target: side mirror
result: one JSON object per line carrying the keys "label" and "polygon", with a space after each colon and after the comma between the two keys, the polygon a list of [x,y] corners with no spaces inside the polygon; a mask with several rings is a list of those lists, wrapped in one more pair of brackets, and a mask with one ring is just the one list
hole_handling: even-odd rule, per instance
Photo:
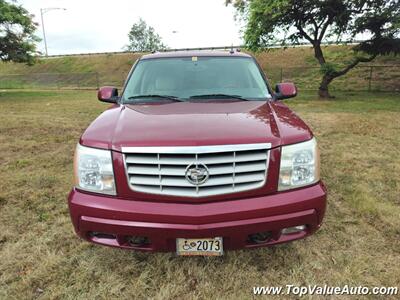
{"label": "side mirror", "polygon": [[294,83],[287,82],[285,83],[280,83],[276,85],[276,94],[275,92],[276,99],[280,100],[281,99],[285,99],[295,97],[297,94],[297,89]]}
{"label": "side mirror", "polygon": [[118,89],[114,87],[108,86],[103,86],[105,87],[101,87],[98,91],[98,100],[109,103],[117,103],[118,99]]}

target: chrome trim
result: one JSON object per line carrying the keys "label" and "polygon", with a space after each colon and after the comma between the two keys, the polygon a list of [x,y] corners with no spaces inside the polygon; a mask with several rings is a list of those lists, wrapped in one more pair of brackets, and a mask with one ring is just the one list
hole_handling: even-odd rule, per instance
{"label": "chrome trim", "polygon": [[[247,144],[225,145],[199,146],[190,146],[154,147],[122,147],[123,150],[130,150],[134,152],[123,152],[123,161],[128,187],[134,192],[156,195],[166,196],[183,197],[196,198],[209,197],[214,195],[199,195],[199,185],[196,186],[196,195],[186,196],[187,195],[167,194],[163,193],[163,186],[160,186],[159,192],[146,192],[137,190],[131,185],[129,177],[127,161],[126,160],[126,156],[130,154],[141,153],[157,154],[157,163],[156,165],[159,170],[161,166],[160,161],[160,154],[192,154],[196,156],[192,164],[198,165],[198,154],[207,153],[233,152],[234,161],[233,164],[234,168],[233,179],[234,180],[236,176],[236,151],[257,150],[265,150],[266,152],[264,179],[259,185],[253,188],[244,190],[224,192],[215,195],[227,195],[245,191],[249,191],[262,188],[267,182],[270,158],[271,143],[258,143],[256,144]],[[161,153],[157,151],[169,150],[174,152],[167,152]],[[233,182],[233,186],[235,189],[235,182]],[[189,152],[180,152],[183,150]]]}
{"label": "chrome trim", "polygon": [[244,144],[222,145],[194,146],[183,146],[149,147],[121,147],[121,151],[125,154],[134,153],[155,153],[178,154],[193,154],[212,153],[238,151],[266,149],[267,150],[271,149],[271,143],[257,143],[255,144]]}
{"label": "chrome trim", "polygon": [[[233,183],[233,189],[235,186],[235,181],[236,165],[236,151],[234,151],[233,154],[233,171],[232,175]],[[269,157],[270,156],[267,156],[267,160]],[[267,167],[266,165],[266,169],[267,171]]]}
{"label": "chrome trim", "polygon": [[103,191],[95,190],[87,188],[84,188],[78,185],[74,185],[74,187],[78,190],[89,192],[102,195],[108,195],[115,196],[117,195],[116,190],[116,189],[113,191]]}
{"label": "chrome trim", "polygon": [[[159,175],[160,187],[160,191],[161,193],[163,189],[162,184],[162,176],[160,171],[161,169],[160,159],[160,155],[161,154],[157,153],[157,159],[158,167]],[[125,169],[127,169],[127,165],[126,164],[124,165]],[[128,182],[129,180],[129,174],[128,176]],[[125,155],[124,156],[125,158]]]}

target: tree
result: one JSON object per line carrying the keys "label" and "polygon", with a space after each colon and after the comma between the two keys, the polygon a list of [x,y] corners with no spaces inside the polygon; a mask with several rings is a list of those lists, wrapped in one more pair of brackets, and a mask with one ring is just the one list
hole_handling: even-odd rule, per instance
{"label": "tree", "polygon": [[167,47],[162,43],[161,37],[155,31],[153,27],[147,25],[143,19],[141,19],[133,25],[128,35],[129,40],[129,44],[125,48],[129,51],[139,51],[143,52],[150,51],[148,52],[164,49]]}
{"label": "tree", "polygon": [[0,60],[4,61],[25,62],[32,65],[34,61],[34,56],[37,52],[35,42],[40,40],[34,35],[37,25],[32,19],[33,17],[28,11],[21,6],[11,3],[9,3],[4,0],[0,0]]}
{"label": "tree", "polygon": [[[396,54],[400,53],[399,29],[400,25],[400,9],[399,0],[226,0],[226,4],[233,4],[246,23],[244,34],[245,43],[248,48],[255,51],[259,50],[272,42],[285,45],[289,43],[294,44],[305,41],[312,45],[315,57],[319,64],[323,75],[319,87],[319,97],[324,98],[330,98],[329,85],[334,79],[347,73],[360,63],[372,61],[377,56],[392,53]],[[341,62],[340,68],[337,63],[328,62],[325,58],[321,44],[324,39],[332,40],[332,38],[339,40],[344,37],[349,42],[353,41],[358,36],[363,36],[366,40],[351,48],[352,60]]]}

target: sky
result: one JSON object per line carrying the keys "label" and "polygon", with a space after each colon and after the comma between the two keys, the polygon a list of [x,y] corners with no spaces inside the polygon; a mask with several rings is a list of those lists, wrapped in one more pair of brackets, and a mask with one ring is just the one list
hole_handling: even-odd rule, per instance
{"label": "sky", "polygon": [[[37,35],[43,39],[40,14],[40,8],[66,8],[66,10],[54,10],[44,13],[44,21],[49,55],[97,52],[120,51],[128,42],[128,34],[131,26],[141,18],[145,20],[147,24],[155,28],[156,32],[161,36],[164,43],[171,48],[183,48],[240,45],[242,41],[240,32],[241,26],[234,18],[234,10],[231,6],[225,7],[225,0],[170,0],[166,1],[158,0],[116,0],[110,1],[96,0],[16,0],[34,16],[34,20],[39,24]],[[44,45],[43,40],[38,46],[38,50],[44,52]]]}

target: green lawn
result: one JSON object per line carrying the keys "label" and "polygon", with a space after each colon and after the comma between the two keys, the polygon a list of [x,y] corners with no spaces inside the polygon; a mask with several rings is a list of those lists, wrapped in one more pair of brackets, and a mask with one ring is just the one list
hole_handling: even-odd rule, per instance
{"label": "green lawn", "polygon": [[[0,89],[22,88],[27,89],[55,89],[62,88],[66,89],[91,88],[106,85],[122,86],[130,69],[137,59],[145,53],[121,53],[119,54],[87,55],[59,57],[44,59],[39,59],[35,65],[31,66],[22,63],[0,62]],[[273,84],[283,81],[294,81],[301,89],[314,90],[318,88],[321,77],[321,72],[311,46],[303,47],[279,48],[253,53],[265,73]],[[369,89],[375,91],[400,91],[400,60],[399,56],[388,55],[377,57],[372,63],[361,64],[344,76],[335,79],[331,84],[331,89],[343,91],[365,91]],[[352,60],[351,46],[339,45],[331,45],[322,47],[328,62],[345,64]],[[371,74],[370,65],[386,67],[374,67]]]}
{"label": "green lawn", "polygon": [[400,94],[338,94],[336,101],[320,101],[313,95],[303,95],[287,102],[311,127],[319,140],[322,160],[322,175],[329,192],[327,213],[323,227],[317,234],[304,240],[270,248],[229,252],[221,258],[189,258],[177,257],[173,254],[147,254],[108,248],[89,244],[76,237],[69,219],[66,197],[72,184],[72,156],[79,136],[88,125],[107,105],[96,101],[94,91],[0,91],[0,299],[115,298],[196,299],[229,299],[252,298],[252,287],[257,285],[316,284],[334,286],[352,285],[377,286],[400,286]]}

